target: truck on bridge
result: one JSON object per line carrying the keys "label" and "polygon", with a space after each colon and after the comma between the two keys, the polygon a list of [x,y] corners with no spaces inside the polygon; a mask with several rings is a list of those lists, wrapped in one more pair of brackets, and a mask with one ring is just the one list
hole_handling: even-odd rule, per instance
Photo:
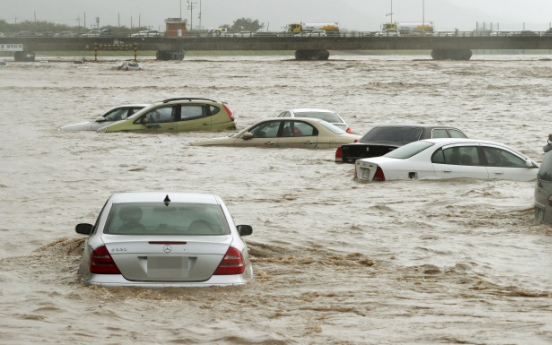
{"label": "truck on bridge", "polygon": [[311,23],[307,23],[301,22],[299,23],[294,23],[287,25],[287,32],[290,33],[300,34],[303,33],[307,34],[308,33],[323,31],[325,32],[327,36],[339,36],[340,34],[339,28],[339,24],[335,22]]}
{"label": "truck on bridge", "polygon": [[398,31],[402,35],[419,35],[432,34],[434,30],[433,22],[425,22],[403,23],[393,22],[391,23],[385,23],[381,25],[381,29],[382,33],[390,31]]}

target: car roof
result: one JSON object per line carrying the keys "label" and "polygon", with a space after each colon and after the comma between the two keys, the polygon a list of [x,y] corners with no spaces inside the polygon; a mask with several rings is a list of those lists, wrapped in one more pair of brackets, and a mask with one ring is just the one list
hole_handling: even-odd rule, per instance
{"label": "car roof", "polygon": [[289,109],[286,111],[297,112],[321,112],[336,113],[336,112],[329,110],[325,109],[311,108],[297,108],[293,109]]}
{"label": "car roof", "polygon": [[458,129],[458,128],[453,126],[447,125],[427,124],[418,124],[412,123],[414,124],[385,124],[377,125],[373,126],[373,128],[378,127],[407,127],[426,128],[451,128]]}
{"label": "car roof", "polygon": [[220,199],[217,195],[204,193],[192,193],[172,192],[168,191],[166,192],[142,192],[118,193],[113,195],[113,203],[130,203],[153,202],[158,202],[162,203],[166,200],[167,196],[171,202],[186,203],[218,204]]}
{"label": "car roof", "polygon": [[442,144],[442,145],[459,143],[466,144],[472,143],[479,144],[479,143],[484,144],[488,144],[506,147],[508,147],[507,145],[500,143],[487,140],[476,139],[464,138],[434,138],[430,139],[425,139],[420,141],[424,141],[431,142],[438,144]]}

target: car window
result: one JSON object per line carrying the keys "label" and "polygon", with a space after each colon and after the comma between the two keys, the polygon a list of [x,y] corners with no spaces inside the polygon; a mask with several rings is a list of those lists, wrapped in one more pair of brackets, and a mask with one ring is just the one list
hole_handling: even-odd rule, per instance
{"label": "car window", "polygon": [[467,136],[462,132],[458,130],[454,129],[448,129],[449,136],[452,138],[467,138]]}
{"label": "car window", "polygon": [[328,112],[296,112],[295,115],[297,117],[302,117],[315,118],[323,120],[328,122],[339,123],[344,123],[341,119],[337,114]]}
{"label": "car window", "polygon": [[128,113],[128,108],[121,108],[110,111],[105,115],[104,116],[106,120],[107,121],[118,121],[122,120],[126,118]]}
{"label": "car window", "polygon": [[391,151],[384,155],[386,157],[400,159],[406,159],[411,157],[425,150],[434,145],[434,143],[422,141],[415,141]]}
{"label": "car window", "polygon": [[318,131],[311,125],[302,121],[284,121],[282,131],[281,137],[293,137],[312,136],[317,135]]}
{"label": "car window", "polygon": [[386,127],[374,127],[360,139],[360,142],[365,143],[375,142],[392,143],[396,144],[399,146],[401,146],[411,142],[419,140],[422,133],[422,128],[408,127],[398,127],[394,126],[390,127]]}
{"label": "car window", "polygon": [[209,108],[209,113],[210,115],[214,115],[218,113],[219,111],[220,113],[220,108],[212,105],[210,105]]}
{"label": "car window", "polygon": [[443,164],[456,165],[477,166],[481,165],[479,159],[478,150],[476,146],[459,146],[457,147],[452,147],[440,150],[434,153],[432,157],[432,163]]}
{"label": "car window", "polygon": [[431,133],[431,137],[434,138],[447,138],[449,137],[448,133],[446,129],[433,129]]}
{"label": "car window", "polygon": [[128,116],[132,115],[143,109],[143,107],[134,107],[136,108],[131,108],[129,111],[129,112]]}
{"label": "car window", "polygon": [[526,167],[526,161],[523,159],[507,151],[494,147],[483,147],[484,154],[487,160],[487,165],[497,167]]}
{"label": "car window", "polygon": [[164,106],[155,109],[147,113],[146,113],[145,117],[148,119],[149,123],[157,123],[170,122],[174,121],[174,110],[172,106]]}
{"label": "car window", "polygon": [[201,117],[205,116],[204,111],[204,107],[201,105],[181,105],[181,121],[184,121]]}
{"label": "car window", "polygon": [[131,203],[113,204],[111,209],[103,232],[107,234],[128,235],[222,235],[229,234],[230,232],[220,205],[181,203],[176,203],[172,202],[166,206],[161,203]]}
{"label": "car window", "polygon": [[552,182],[552,151],[545,154],[542,162],[539,169],[537,177],[542,180]]}
{"label": "car window", "polygon": [[250,131],[253,134],[254,138],[276,138],[278,134],[279,126],[280,128],[281,121],[267,121],[269,122],[264,122],[252,128]]}

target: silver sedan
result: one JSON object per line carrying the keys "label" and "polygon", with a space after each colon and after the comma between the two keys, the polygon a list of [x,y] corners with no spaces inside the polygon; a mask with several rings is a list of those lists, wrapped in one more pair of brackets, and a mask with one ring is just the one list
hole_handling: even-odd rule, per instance
{"label": "silver sedan", "polygon": [[111,195],[98,217],[95,225],[83,223],[77,225],[75,229],[77,233],[89,236],[85,242],[79,271],[86,285],[158,287],[214,286],[240,285],[247,283],[252,277],[252,268],[249,258],[247,246],[241,237],[252,234],[252,227],[248,225],[235,225],[227,208],[219,196],[211,194],[160,192],[124,193]]}

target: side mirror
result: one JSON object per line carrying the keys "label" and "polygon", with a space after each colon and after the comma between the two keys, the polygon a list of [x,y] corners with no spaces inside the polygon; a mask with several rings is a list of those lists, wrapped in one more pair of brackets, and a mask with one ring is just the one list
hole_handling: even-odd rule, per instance
{"label": "side mirror", "polygon": [[93,225],[86,223],[79,223],[81,224],[77,224],[75,228],[75,231],[80,234],[89,235],[92,233]]}
{"label": "side mirror", "polygon": [[526,166],[529,168],[531,168],[535,166],[531,160],[530,159],[526,159]]}
{"label": "side mirror", "polygon": [[104,117],[100,117],[94,122],[105,122],[106,120],[106,118]]}
{"label": "side mirror", "polygon": [[240,236],[247,236],[252,234],[253,230],[251,226],[249,225],[238,225],[237,227],[238,233],[239,231]]}
{"label": "side mirror", "polygon": [[145,125],[149,123],[149,122],[148,118],[144,116],[145,117],[142,117],[140,122]]}
{"label": "side mirror", "polygon": [[243,134],[242,139],[247,140],[254,138],[254,136],[251,132],[247,132]]}

